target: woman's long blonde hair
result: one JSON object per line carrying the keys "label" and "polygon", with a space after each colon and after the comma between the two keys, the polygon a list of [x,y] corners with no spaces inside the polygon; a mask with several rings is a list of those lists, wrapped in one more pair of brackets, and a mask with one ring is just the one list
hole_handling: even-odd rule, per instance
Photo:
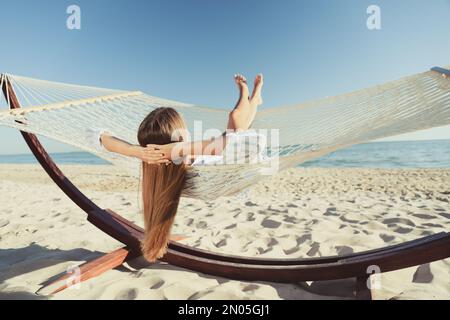
{"label": "woman's long blonde hair", "polygon": [[[172,225],[174,221],[186,176],[186,168],[185,164],[178,165],[171,163],[167,165],[163,164],[149,164],[143,161],[142,166],[142,195],[144,216],[145,236],[141,244],[142,253],[148,261],[153,262],[163,256],[166,252]],[[174,142],[173,139],[178,136],[178,141],[182,140],[181,136],[176,134],[182,130],[186,130],[186,126],[182,118],[177,111],[172,108],[157,108],[146,117],[141,124],[138,131],[138,141],[141,146],[145,147],[149,144],[166,144]]]}

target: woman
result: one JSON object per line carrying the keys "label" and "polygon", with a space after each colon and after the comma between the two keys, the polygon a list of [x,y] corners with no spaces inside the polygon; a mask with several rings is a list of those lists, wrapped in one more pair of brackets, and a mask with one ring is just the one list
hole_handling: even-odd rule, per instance
{"label": "woman", "polygon": [[218,137],[208,140],[192,142],[186,140],[187,127],[181,116],[173,108],[158,108],[151,112],[142,122],[138,131],[138,137],[139,147],[119,139],[108,133],[101,133],[99,138],[101,145],[109,151],[132,157],[142,159],[142,192],[145,232],[145,237],[141,244],[143,255],[148,261],[153,262],[165,254],[170,235],[171,228],[174,221],[186,177],[187,165],[215,164],[223,160],[225,146],[231,143],[239,144],[246,135],[245,131],[248,130],[255,117],[258,106],[262,104],[261,92],[263,85],[263,77],[260,73],[255,79],[253,93],[249,97],[249,91],[245,77],[241,75],[235,75],[235,81],[239,89],[239,99],[235,108],[230,112],[228,121],[227,132]]}

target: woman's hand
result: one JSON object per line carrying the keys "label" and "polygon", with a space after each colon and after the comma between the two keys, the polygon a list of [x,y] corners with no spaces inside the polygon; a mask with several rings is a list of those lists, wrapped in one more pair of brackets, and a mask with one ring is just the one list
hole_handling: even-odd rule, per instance
{"label": "woman's hand", "polygon": [[139,146],[136,146],[135,152],[135,157],[146,163],[151,164],[166,164],[170,163],[170,159],[169,159],[163,155],[165,154],[160,151],[153,148],[152,149]]}
{"label": "woman's hand", "polygon": [[183,154],[182,147],[182,143],[177,142],[163,145],[149,144],[144,150],[142,156],[145,162],[152,164],[159,163],[168,163],[172,161],[176,163],[181,160],[182,161]]}

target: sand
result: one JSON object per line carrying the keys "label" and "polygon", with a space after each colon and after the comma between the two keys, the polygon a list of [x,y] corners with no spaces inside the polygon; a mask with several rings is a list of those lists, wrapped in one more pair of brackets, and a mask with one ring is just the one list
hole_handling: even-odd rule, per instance
{"label": "sand", "polygon": [[[355,252],[399,243],[450,229],[450,170],[438,169],[383,170],[379,169],[338,169],[300,168],[291,169],[257,184],[235,197],[206,202],[193,199],[182,199],[173,232],[189,236],[182,243],[217,252],[250,256],[277,258],[317,257]],[[0,299],[283,299],[352,299],[353,280],[285,284],[236,281],[207,275],[160,263],[150,265],[140,258],[69,290],[53,295],[36,294],[42,283],[67,269],[120,247],[119,243],[86,222],[86,215],[63,194],[37,165],[0,165]],[[109,208],[142,225],[137,182],[111,166],[62,166],[64,170],[77,186],[102,207]],[[375,299],[450,299],[450,259],[416,267],[383,274],[380,280],[380,288],[374,292]]]}

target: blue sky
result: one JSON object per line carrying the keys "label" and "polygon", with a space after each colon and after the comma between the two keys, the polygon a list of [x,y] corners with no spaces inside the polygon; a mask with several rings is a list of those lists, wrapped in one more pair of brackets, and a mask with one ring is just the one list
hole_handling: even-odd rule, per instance
{"label": "blue sky", "polygon": [[[116,0],[112,1],[94,0],[57,0],[25,1],[17,0],[0,3],[0,26],[2,33],[2,44],[0,52],[0,71],[43,79],[121,89],[141,90],[152,95],[204,105],[222,107],[232,106],[237,98],[231,75],[240,72],[252,77],[259,72],[265,73],[265,105],[269,107],[291,104],[350,91],[426,70],[436,65],[441,66],[450,65],[450,44],[448,37],[450,30],[450,0],[312,0],[308,1],[220,0]],[[28,152],[19,135],[14,130],[0,128],[0,153],[24,153]],[[80,5],[82,15],[82,30],[68,30],[66,26],[66,8],[72,4]],[[371,31],[366,28],[367,8],[371,3],[381,7],[382,30]],[[425,133],[408,135],[405,139],[450,138],[450,126]],[[73,148],[46,140],[49,151],[67,151]]]}

